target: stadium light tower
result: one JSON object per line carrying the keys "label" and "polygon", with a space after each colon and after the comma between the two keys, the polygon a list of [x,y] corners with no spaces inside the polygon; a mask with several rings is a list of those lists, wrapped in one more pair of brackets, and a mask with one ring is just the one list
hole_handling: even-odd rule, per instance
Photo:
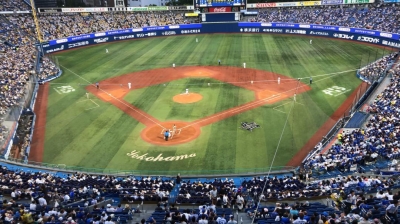
{"label": "stadium light tower", "polygon": [[37,16],[34,0],[30,0],[31,5],[32,13],[34,20],[36,32],[39,43],[42,43],[43,41],[43,40],[40,28],[39,23]]}

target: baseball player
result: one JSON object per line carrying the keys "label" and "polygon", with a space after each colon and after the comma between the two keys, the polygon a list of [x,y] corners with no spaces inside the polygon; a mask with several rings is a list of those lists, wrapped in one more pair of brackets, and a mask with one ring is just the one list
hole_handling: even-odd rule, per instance
{"label": "baseball player", "polygon": [[96,82],[96,88],[99,89],[99,84],[100,83]]}
{"label": "baseball player", "polygon": [[106,49],[106,53],[109,53],[108,49]]}
{"label": "baseball player", "polygon": [[280,77],[278,77],[278,84],[280,84]]}
{"label": "baseball player", "polygon": [[131,89],[131,83],[129,81],[128,86],[128,88]]}
{"label": "baseball player", "polygon": [[312,44],[312,40],[310,38],[310,46]]}
{"label": "baseball player", "polygon": [[89,99],[89,93],[87,91],[86,94],[87,99]]}
{"label": "baseball player", "polygon": [[189,94],[189,89],[186,89],[186,90],[185,94]]}

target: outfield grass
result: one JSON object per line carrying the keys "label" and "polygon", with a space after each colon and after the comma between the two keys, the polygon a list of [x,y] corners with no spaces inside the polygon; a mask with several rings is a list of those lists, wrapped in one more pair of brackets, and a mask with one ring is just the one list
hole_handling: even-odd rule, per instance
{"label": "outfield grass", "polygon": [[[186,171],[209,173],[213,170],[235,172],[240,172],[245,169],[266,168],[271,164],[274,153],[278,147],[278,155],[273,163],[274,166],[285,165],[342,103],[360,83],[353,70],[383,55],[385,51],[369,46],[323,38],[313,40],[313,44],[309,45],[309,38],[273,35],[233,34],[210,34],[212,35],[183,36],[143,39],[89,47],[65,52],[55,55],[63,69],[63,75],[51,83],[47,119],[44,162],[110,170],[161,170],[165,172]],[[92,110],[85,110],[95,105],[91,102],[76,103],[84,99],[86,84],[132,72],[156,68],[170,67],[173,62],[179,66],[216,65],[219,58],[223,65],[240,66],[246,61],[247,67],[270,71],[294,78],[314,76],[314,81],[311,91],[299,95],[291,115],[287,116],[291,105],[288,100],[263,106],[202,128],[200,137],[186,144],[164,147],[149,144],[139,137],[144,126],[108,103],[95,99],[99,107]],[[194,104],[184,109],[165,101],[168,94],[162,94],[149,87],[133,91],[126,96],[126,100],[160,119],[189,121],[252,100],[252,92],[235,87],[216,87],[197,112]],[[171,162],[148,162],[130,158],[127,154],[136,149],[141,154],[171,156],[189,154],[196,154],[194,158]],[[251,133],[238,128],[241,121],[255,121],[263,126]],[[340,86],[350,91],[336,97],[325,94],[323,90],[333,86]],[[55,88],[67,85],[72,87],[76,90],[67,94],[58,94]],[[162,91],[170,93],[179,90],[171,85]],[[194,79],[182,79],[174,82],[200,82]],[[226,98],[227,94],[241,96],[238,104],[238,99]],[[333,74],[341,71],[350,71],[342,74]],[[109,50],[110,54],[105,54],[105,48]],[[195,43],[195,38],[199,38],[199,43]],[[286,120],[288,124],[283,131]],[[283,132],[282,142],[279,140]]]}

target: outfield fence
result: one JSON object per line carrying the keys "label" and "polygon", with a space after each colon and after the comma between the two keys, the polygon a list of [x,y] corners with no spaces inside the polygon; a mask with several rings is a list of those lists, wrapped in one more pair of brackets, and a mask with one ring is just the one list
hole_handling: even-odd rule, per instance
{"label": "outfield fence", "polygon": [[111,175],[128,176],[136,175],[141,176],[169,176],[173,177],[179,174],[186,177],[205,177],[210,176],[214,177],[221,176],[225,177],[228,176],[246,176],[263,175],[269,173],[275,174],[290,173],[295,171],[296,167],[288,166],[277,166],[270,168],[271,167],[259,168],[237,169],[213,170],[144,170],[117,170],[109,169],[91,168],[75,166],[69,166],[65,164],[55,164],[45,163],[41,162],[29,161],[18,159],[9,158],[7,159],[0,159],[0,161],[10,164],[19,165],[24,164],[24,166],[29,168],[69,173],[79,172],[95,174]]}

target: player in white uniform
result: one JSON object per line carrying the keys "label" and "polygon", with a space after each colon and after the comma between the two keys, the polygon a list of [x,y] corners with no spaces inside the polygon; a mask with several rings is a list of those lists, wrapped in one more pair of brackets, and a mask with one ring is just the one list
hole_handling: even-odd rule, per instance
{"label": "player in white uniform", "polygon": [[280,84],[280,77],[278,77],[278,84]]}
{"label": "player in white uniform", "polygon": [[189,94],[189,89],[186,89],[186,90],[185,94]]}
{"label": "player in white uniform", "polygon": [[310,38],[310,44],[312,44],[312,40]]}
{"label": "player in white uniform", "polygon": [[109,53],[108,49],[106,49],[106,53]]}

